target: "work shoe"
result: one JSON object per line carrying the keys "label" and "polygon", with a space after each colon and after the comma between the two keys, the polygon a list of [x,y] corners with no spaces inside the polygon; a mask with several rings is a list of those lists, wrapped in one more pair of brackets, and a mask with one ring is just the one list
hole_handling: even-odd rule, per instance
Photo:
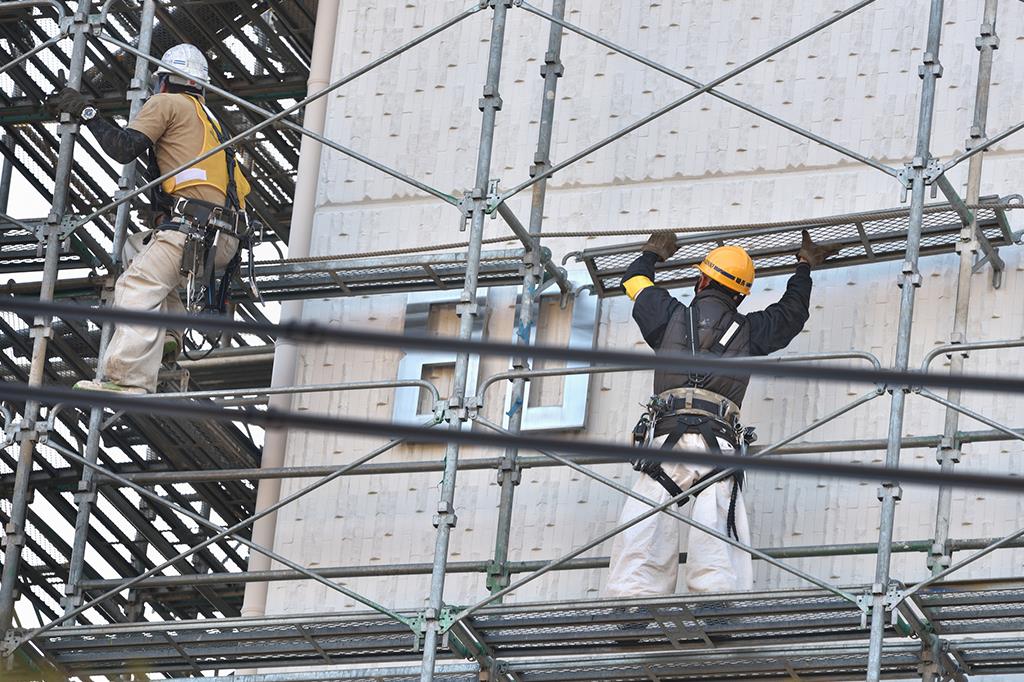
{"label": "work shoe", "polygon": [[167,335],[164,339],[161,361],[164,364],[172,364],[177,361],[180,353],[180,346],[177,338],[171,335]]}
{"label": "work shoe", "polygon": [[109,381],[82,380],[73,385],[73,389],[76,390],[109,392],[130,395],[143,395],[147,394],[147,390],[136,387],[125,386]]}

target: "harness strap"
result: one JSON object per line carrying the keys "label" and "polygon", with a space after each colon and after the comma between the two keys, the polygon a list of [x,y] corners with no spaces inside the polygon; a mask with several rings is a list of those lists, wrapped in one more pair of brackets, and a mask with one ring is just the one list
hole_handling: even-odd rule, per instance
{"label": "harness strap", "polygon": [[[156,183],[148,192],[152,210],[155,213],[165,213],[169,219],[173,210],[174,199],[162,189],[162,183]],[[144,175],[148,183],[151,182],[160,176],[160,169],[158,164],[154,145],[150,144],[147,150],[147,161]]]}
{"label": "harness strap", "polygon": [[[700,433],[711,453],[715,454],[723,454],[718,441],[719,434],[715,430],[712,420],[707,418],[677,418],[674,426],[660,447],[664,449],[674,449],[685,433]],[[652,478],[664,488],[673,499],[685,492],[664,470],[659,462],[648,460],[641,460],[636,468]],[[739,540],[736,524],[736,507],[739,492],[742,486],[742,471],[731,474],[732,486],[726,526],[727,535]],[[697,486],[720,473],[722,469],[714,468],[696,480],[691,487]],[[677,506],[682,507],[692,497],[696,497],[700,491],[677,500]]]}
{"label": "harness strap", "polygon": [[[719,357],[724,355],[747,321],[745,317],[733,311],[729,325],[722,334],[718,336],[706,352],[711,355]],[[698,352],[698,327],[696,323],[694,307],[692,303],[687,309],[687,322],[690,341],[691,353],[696,356]],[[694,387],[701,387],[707,382],[709,374],[703,374],[689,373],[689,380]]]}
{"label": "harness strap", "polygon": [[[227,146],[224,150],[227,167],[227,189],[224,207],[235,211],[240,211],[240,203],[238,199],[234,173],[236,164],[234,149]],[[206,106],[204,102],[196,99],[207,118],[211,128],[212,128],[219,143],[223,144],[229,140],[219,123]]]}

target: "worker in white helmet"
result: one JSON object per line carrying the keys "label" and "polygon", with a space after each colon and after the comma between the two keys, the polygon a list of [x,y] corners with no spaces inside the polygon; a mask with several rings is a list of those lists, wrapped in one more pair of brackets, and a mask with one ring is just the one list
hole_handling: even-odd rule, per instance
{"label": "worker in white helmet", "polygon": [[[184,312],[179,290],[187,276],[201,287],[210,309],[223,308],[227,287],[226,275],[218,286],[213,272],[237,268],[238,239],[246,236],[249,226],[245,213],[245,200],[250,188],[229,147],[167,178],[150,192],[153,230],[132,235],[125,249],[125,261],[131,262],[115,284],[114,306],[149,312]],[[66,112],[86,123],[104,152],[120,163],[128,163],[143,155],[149,155],[149,171],[153,179],[201,156],[228,138],[204,101],[204,85],[208,80],[207,62],[200,50],[191,44],[179,44],[166,51],[156,72],[154,93],[124,130],[98,114],[87,96],[66,87],[47,100],[48,109]],[[79,381],[75,388],[130,393],[155,393],[161,361],[174,362],[182,346],[181,331],[119,323],[115,329],[99,368],[98,381]]]}

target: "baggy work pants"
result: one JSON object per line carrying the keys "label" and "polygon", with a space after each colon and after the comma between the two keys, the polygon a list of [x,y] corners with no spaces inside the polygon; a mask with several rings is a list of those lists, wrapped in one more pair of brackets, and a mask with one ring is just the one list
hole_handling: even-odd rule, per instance
{"label": "baggy work pants", "polygon": [[[134,310],[167,313],[185,313],[178,291],[183,284],[180,268],[186,236],[178,230],[156,230],[132,235],[126,244],[125,255],[130,264],[115,283],[114,306]],[[102,372],[105,379],[124,386],[141,388],[155,393],[166,328],[128,324],[117,324],[103,357]],[[215,263],[216,269],[222,270],[232,258],[237,248],[237,240],[231,237],[221,240]],[[171,330],[180,340],[180,330]]]}
{"label": "baggy work pants", "polygon": [[[675,594],[679,567],[680,531],[685,527],[681,521],[659,512],[616,535],[613,541],[609,575],[604,592],[607,597],[633,597]],[[749,554],[691,526],[689,530],[685,572],[686,586],[690,593],[749,591],[752,587],[752,560]],[[694,520],[727,535],[727,524],[733,481],[729,478],[705,488],[682,508]],[[678,463],[662,463],[663,470],[685,491],[711,469]],[[665,488],[649,476],[642,474],[632,490],[660,505],[672,497]],[[735,521],[739,542],[750,545],[749,528],[742,493],[739,492],[736,502]],[[650,505],[630,497],[623,506],[619,523],[624,523],[651,509]],[[692,450],[708,450],[702,435],[689,433],[682,436],[677,447]],[[731,446],[720,439],[720,445],[726,452]],[[663,441],[663,437],[655,440],[655,447]]]}

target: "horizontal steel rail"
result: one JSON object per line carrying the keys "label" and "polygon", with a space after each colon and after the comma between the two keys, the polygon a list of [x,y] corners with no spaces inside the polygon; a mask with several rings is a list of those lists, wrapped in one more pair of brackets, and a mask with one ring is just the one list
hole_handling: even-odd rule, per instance
{"label": "horizontal steel rail", "polygon": [[[203,483],[245,480],[317,478],[332,472],[335,467],[328,465],[271,468],[192,470],[145,470],[119,469],[111,471],[133,482],[145,485],[166,485],[184,483]],[[880,451],[886,448],[886,438],[808,442],[803,441],[772,449],[772,455],[820,454],[850,452]],[[438,472],[443,470],[443,463],[437,460],[420,460],[416,461],[369,464],[352,471],[350,475],[382,475]],[[76,469],[68,469],[54,475],[43,472],[34,472],[30,480],[36,489],[48,486],[72,489],[79,476]],[[963,443],[1003,442],[1024,435],[1024,429],[1014,429],[1015,436],[1008,436],[1000,430],[957,431],[956,438]],[[908,436],[903,439],[902,449],[933,449],[941,444],[943,435],[936,434],[925,436]],[[495,470],[502,461],[501,457],[474,458],[459,461],[459,471]],[[523,456],[518,460],[523,469],[563,466],[544,456]],[[566,457],[579,464],[611,464],[607,459],[577,455]],[[11,484],[11,475],[0,476],[0,494],[7,494]],[[104,477],[98,472],[98,484],[103,485],[117,485],[116,481]],[[769,446],[752,446],[750,455],[757,455]]]}
{"label": "horizontal steel rail", "polygon": [[[136,397],[110,393],[8,383],[0,387],[0,396],[19,401],[31,397],[42,402],[91,407],[106,407],[129,413],[160,414],[187,419],[203,419],[227,423],[242,422],[263,427],[284,427],[324,432],[375,435],[387,434],[428,443],[456,443],[460,445],[503,448],[509,446],[540,450],[554,450],[603,458],[612,463],[644,458],[723,469],[738,468],[751,471],[762,470],[804,475],[827,476],[857,480],[876,480],[890,476],[905,483],[933,486],[956,485],[1017,493],[1024,489],[1024,482],[1019,477],[970,472],[953,474],[915,469],[896,470],[886,467],[806,460],[773,459],[764,457],[772,448],[765,449],[756,457],[718,454],[685,449],[655,450],[606,441],[579,441],[529,435],[510,436],[470,431],[437,431],[427,427],[344,416],[333,417],[292,411],[260,410],[234,411],[184,400],[140,400]],[[828,416],[788,437],[794,439],[819,425],[877,396],[878,392],[870,392]],[[705,480],[709,485],[715,477]]]}
{"label": "horizontal steel rail", "polygon": [[[199,331],[245,333],[294,339],[298,341],[320,343],[344,343],[366,347],[456,351],[477,354],[517,356],[522,354],[522,348],[512,343],[419,335],[411,335],[326,325],[314,322],[288,321],[277,324],[266,322],[243,322],[226,317],[145,312],[119,308],[95,308],[79,305],[0,297],[0,310],[31,315],[50,315],[77,320],[100,320],[161,327],[178,326]],[[711,355],[674,354],[662,355],[625,351],[533,345],[528,353],[535,358],[635,365],[641,367],[707,372],[712,371],[727,375],[752,375],[821,381],[854,382],[891,386],[954,388],[986,390],[991,392],[1024,394],[1024,378],[995,375],[962,375],[954,376],[922,373],[915,370],[865,369],[784,362],[774,360],[739,358],[724,359]]]}
{"label": "horizontal steel rail", "polygon": [[[252,582],[270,582],[303,580],[303,574],[295,570],[277,569],[249,572],[152,576],[132,586],[138,590],[172,588],[187,588],[199,586],[241,584]],[[759,552],[776,559],[784,559],[874,555],[878,548],[876,542],[758,548]],[[327,578],[369,578],[387,576],[429,575],[433,566],[429,562],[400,564],[345,566],[318,568],[316,573]],[[609,556],[579,558],[562,563],[552,570],[586,570],[608,568]],[[894,540],[892,552],[897,553],[928,553],[934,541],[930,539]],[[950,551],[980,550],[986,548],[1002,538],[970,538],[949,540]],[[450,561],[447,572],[454,574],[487,573],[489,561]],[[551,559],[508,562],[512,574],[532,572],[551,562]],[[120,584],[120,579],[84,579],[79,583],[83,589],[95,591],[109,589]],[[1001,544],[1001,548],[1024,548],[1024,539],[1016,538]],[[679,554],[681,564],[685,563],[687,556],[685,552]]]}
{"label": "horizontal steel rail", "polygon": [[934,359],[942,355],[957,353],[963,353],[974,350],[986,350],[1001,349],[1019,347],[1024,347],[1024,338],[1019,339],[1012,339],[967,343],[954,343],[938,346],[930,350],[925,356],[921,364],[921,371],[926,373]]}
{"label": "horizontal steel rail", "polygon": [[[478,397],[483,397],[487,389],[497,381],[523,379],[528,380],[544,377],[590,374],[618,373],[634,371],[643,371],[648,368],[641,366],[627,365],[617,366],[602,365],[594,367],[556,368],[544,370],[509,370],[492,375],[481,382],[478,392]],[[791,354],[765,357],[765,361],[790,362],[806,362],[841,359],[861,359],[871,364],[874,369],[881,370],[881,363],[875,355],[866,351],[842,351],[834,352]]]}
{"label": "horizontal steel rail", "polygon": [[271,395],[316,393],[325,392],[343,392],[387,388],[418,387],[428,392],[435,403],[440,400],[440,394],[436,386],[428,380],[404,380],[353,382],[326,384],[313,384],[282,387],[270,387],[230,389],[151,394],[138,397],[142,399],[162,398],[183,399],[211,399],[252,397],[267,397]]}

